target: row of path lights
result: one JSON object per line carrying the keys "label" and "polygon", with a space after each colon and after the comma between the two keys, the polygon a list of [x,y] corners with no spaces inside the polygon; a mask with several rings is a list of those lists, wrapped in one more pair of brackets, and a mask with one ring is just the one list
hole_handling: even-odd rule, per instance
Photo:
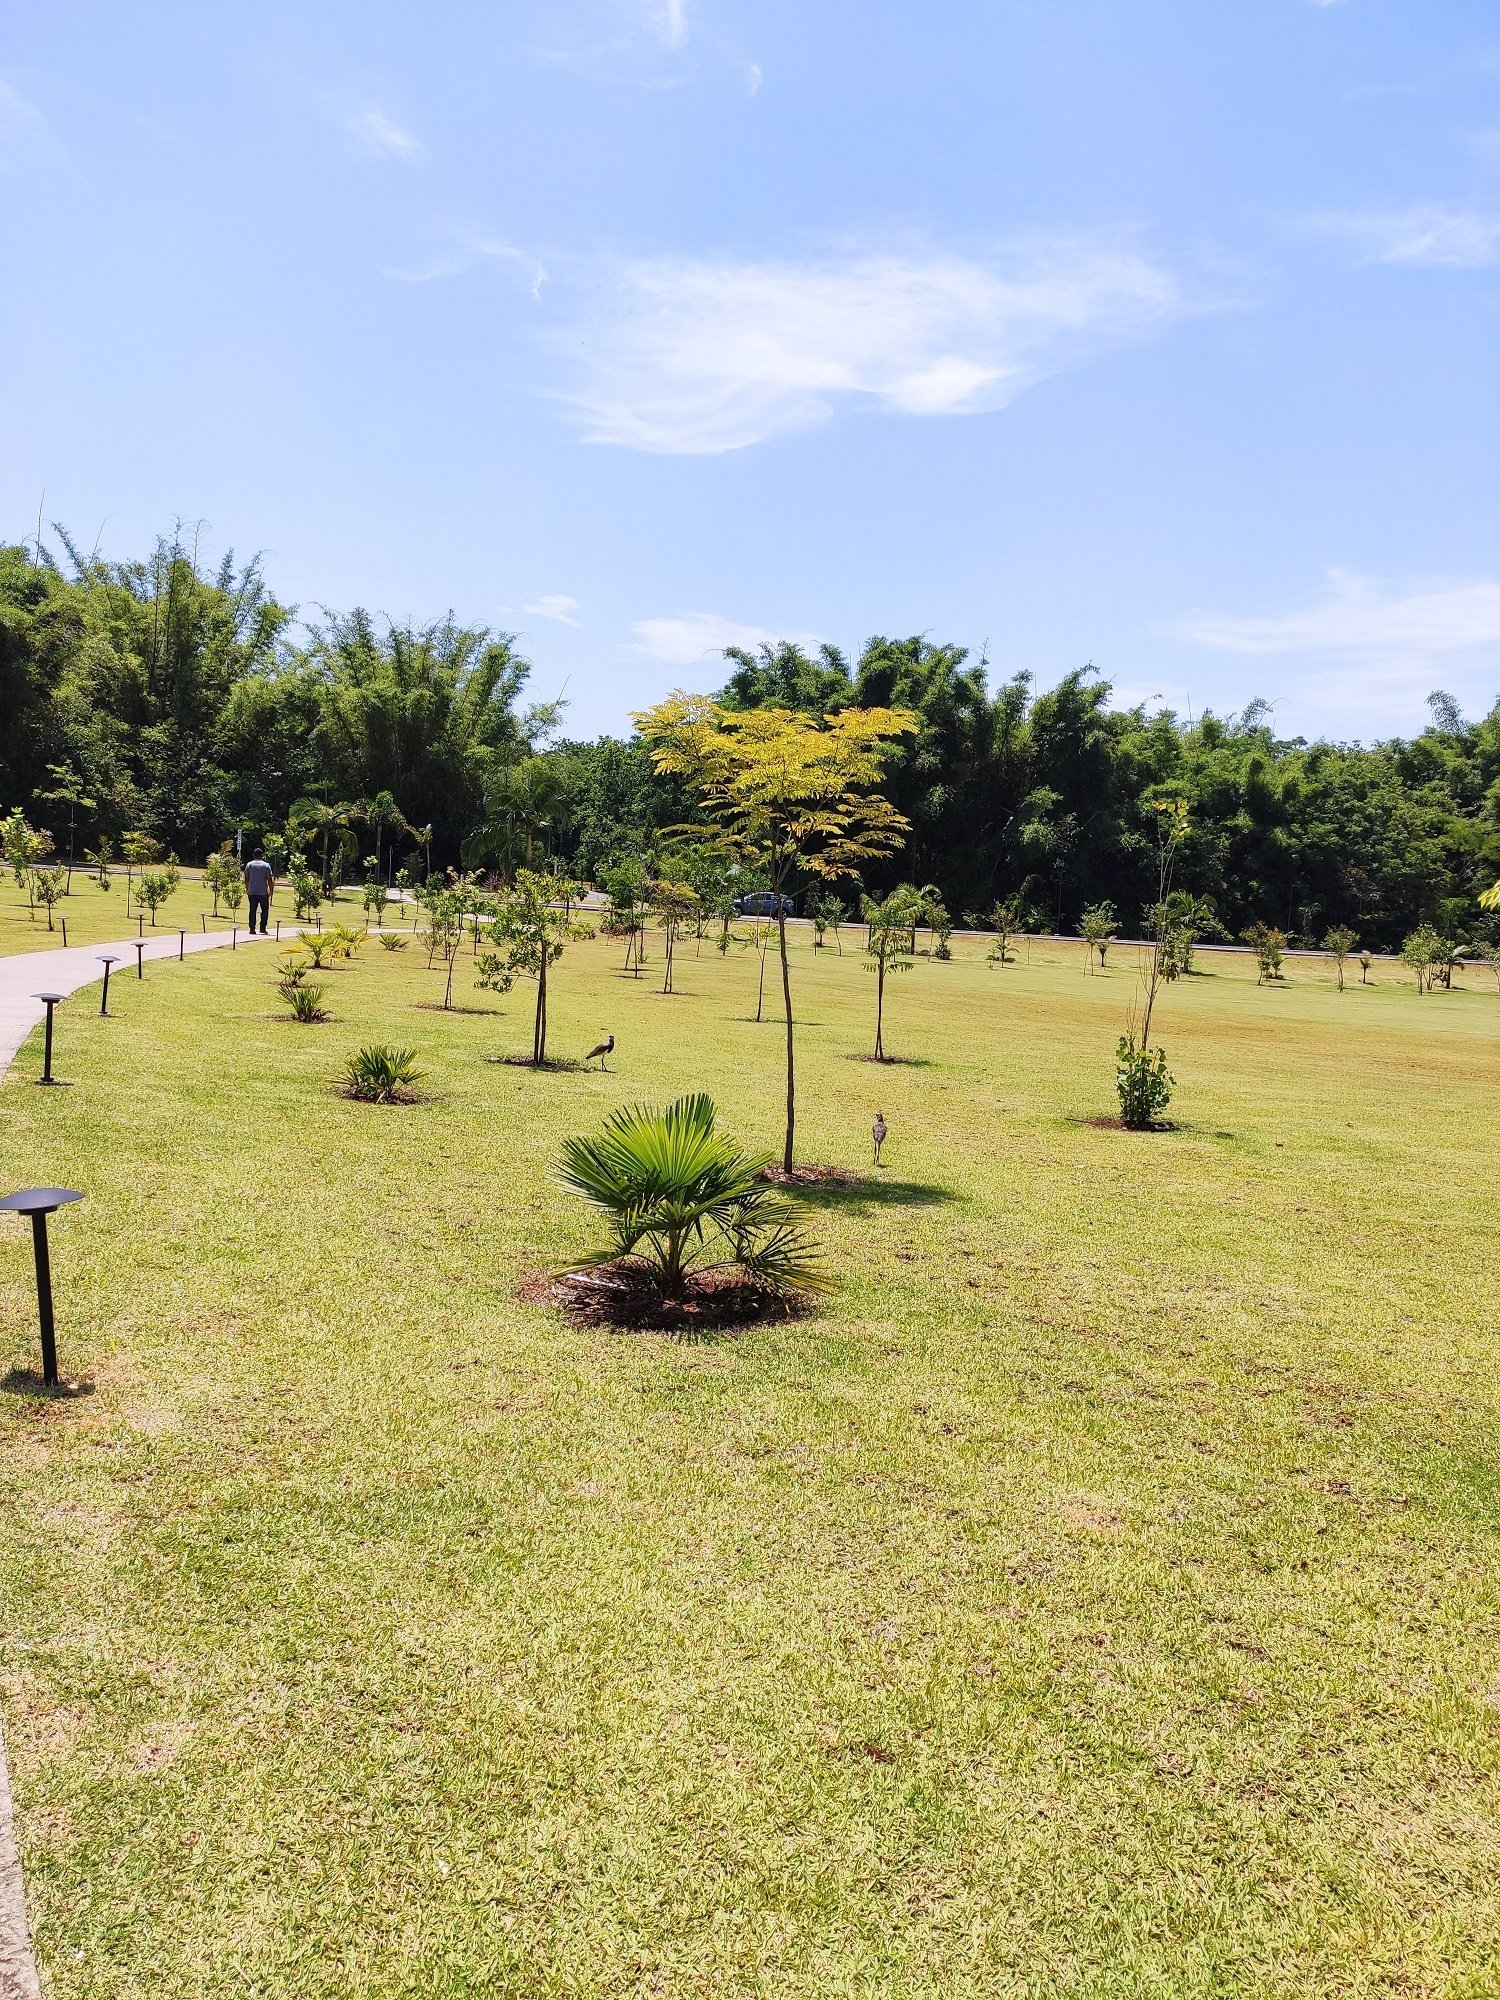
{"label": "row of path lights", "polygon": [[[47,1224],[47,1217],[62,1207],[84,1198],[82,1192],[59,1187],[19,1190],[0,1199],[0,1211],[28,1215],[32,1226],[44,1387],[55,1388],[59,1383]],[[53,1076],[54,1009],[66,996],[56,993],[40,993],[33,996],[44,1003],[46,1011],[43,1076],[38,1080],[41,1085],[58,1086],[64,1081]],[[108,1018],[108,996],[111,967],[119,962],[115,955],[99,955],[104,971],[100,1015]],[[133,943],[137,953],[137,974],[142,980],[145,942],[143,935]],[[185,957],[185,929],[179,928],[179,961]],[[232,931],[231,948],[237,950],[237,925]]]}
{"label": "row of path lights", "polygon": [[[61,1207],[83,1199],[82,1192],[63,1188],[20,1189],[0,1199],[0,1211],[28,1215],[32,1226],[43,1377],[44,1387],[55,1388],[59,1383],[47,1218]],[[64,1081],[53,1075],[54,1011],[65,995],[48,992],[35,995],[46,1007],[43,1073],[38,1083],[56,1087]],[[119,961],[115,955],[99,955],[104,969],[100,1014],[109,1017],[108,999],[111,968]],[[138,978],[143,978],[144,936],[135,942]],[[179,929],[179,960],[185,956],[185,930]]]}

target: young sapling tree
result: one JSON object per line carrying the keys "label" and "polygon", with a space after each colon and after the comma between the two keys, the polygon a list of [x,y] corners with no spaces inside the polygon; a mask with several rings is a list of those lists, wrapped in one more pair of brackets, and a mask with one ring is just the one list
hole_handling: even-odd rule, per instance
{"label": "young sapling tree", "polygon": [[702,909],[700,895],[687,883],[661,881],[652,886],[650,902],[652,911],[663,928],[664,977],[661,990],[664,995],[673,993],[673,968],[676,944],[682,929],[696,921]]}
{"label": "young sapling tree", "polygon": [[1283,956],[1287,943],[1286,933],[1277,928],[1258,921],[1242,930],[1241,939],[1250,946],[1256,959],[1258,986],[1282,979]]}
{"label": "young sapling tree", "polygon": [[55,906],[66,894],[66,870],[61,864],[52,866],[32,868],[31,881],[35,899],[45,907],[47,914],[47,927],[49,931],[55,930],[54,917]]}
{"label": "young sapling tree", "polygon": [[1180,847],[1191,830],[1186,799],[1156,801],[1158,861],[1158,894],[1152,913],[1152,933],[1142,974],[1142,996],[1139,1014],[1132,1012],[1116,1047],[1116,1085],[1122,1124],[1133,1130],[1148,1130],[1157,1124],[1168,1103],[1176,1080],[1167,1072],[1164,1048],[1150,1046],[1152,1019],[1169,949],[1168,902]]}
{"label": "young sapling tree", "polygon": [[1100,971],[1104,969],[1107,948],[1117,934],[1118,920],[1114,905],[1109,900],[1088,907],[1082,912],[1079,922],[1079,932],[1086,944],[1086,972],[1093,972],[1096,955]]}
{"label": "young sapling tree", "polygon": [[1333,962],[1336,974],[1337,990],[1341,992],[1345,990],[1345,974],[1347,961],[1355,947],[1356,941],[1355,933],[1346,926],[1338,926],[1329,930],[1324,939],[1324,948]]}
{"label": "young sapling tree", "polygon": [[[548,1018],[548,973],[570,942],[594,935],[589,927],[572,921],[566,910],[555,901],[559,886],[555,879],[518,867],[511,887],[501,895],[486,934],[491,946],[479,957],[477,986],[507,993],[518,977],[533,977],[537,983],[531,1062],[536,1068],[545,1065]],[[569,884],[571,902],[581,893],[581,885]]]}
{"label": "young sapling tree", "polygon": [[918,718],[907,710],[850,707],[822,717],[782,708],[729,710],[707,697],[678,694],[634,717],[658,773],[681,777],[742,860],[762,870],[774,895],[784,1007],[786,1044],[786,1112],[782,1159],[785,1174],[794,1172],[796,1110],[794,1017],[786,926],[786,901],[794,876],[807,873],[829,881],[856,873],[861,862],[882,858],[899,845],[910,824],[876,788],[895,738],[916,731]]}
{"label": "young sapling tree", "polygon": [[167,866],[159,870],[145,869],[135,887],[136,903],[148,911],[151,925],[156,927],[158,911],[175,893],[180,884],[180,872],[175,862],[169,862]]}
{"label": "young sapling tree", "polygon": [[878,1062],[886,1061],[883,1045],[883,1005],[887,971],[909,971],[914,961],[912,938],[915,918],[922,908],[922,896],[910,885],[901,885],[882,900],[866,896],[861,899],[861,916],[867,928],[866,946],[867,969],[875,974],[877,1003],[873,1059]]}

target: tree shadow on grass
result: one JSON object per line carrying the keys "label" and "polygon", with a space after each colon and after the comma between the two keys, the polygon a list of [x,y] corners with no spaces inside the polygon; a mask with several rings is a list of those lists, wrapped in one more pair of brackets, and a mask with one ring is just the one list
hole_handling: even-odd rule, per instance
{"label": "tree shadow on grass", "polygon": [[526,1070],[565,1073],[584,1073],[586,1067],[582,1060],[562,1057],[547,1057],[538,1065],[530,1057],[518,1054],[502,1054],[484,1057],[487,1063],[519,1068]]}
{"label": "tree shadow on grass", "polygon": [[879,1178],[869,1175],[851,1175],[845,1178],[795,1183],[789,1190],[798,1203],[857,1214],[867,1213],[874,1209],[934,1207],[963,1201],[965,1197],[955,1189],[938,1184]]}
{"label": "tree shadow on grass", "polygon": [[16,1367],[0,1378],[0,1389],[6,1393],[41,1401],[67,1401],[95,1393],[95,1383],[87,1378],[47,1385],[40,1373],[28,1368]]}
{"label": "tree shadow on grass", "polygon": [[915,1067],[932,1068],[940,1066],[934,1059],[898,1055],[894,1056],[884,1055],[877,1057],[872,1054],[855,1052],[846,1055],[844,1059],[869,1064],[882,1068],[891,1067]]}
{"label": "tree shadow on grass", "polygon": [[442,1003],[418,1001],[412,1004],[417,1011],[432,1011],[454,1015],[485,1016],[501,1016],[507,1010],[497,1007],[454,1003],[444,1008]]}

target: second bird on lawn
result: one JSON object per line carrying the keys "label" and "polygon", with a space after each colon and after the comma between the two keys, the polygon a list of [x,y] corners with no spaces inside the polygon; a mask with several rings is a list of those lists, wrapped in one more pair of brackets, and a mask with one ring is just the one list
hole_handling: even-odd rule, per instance
{"label": "second bird on lawn", "polygon": [[585,1064],[594,1060],[599,1059],[601,1069],[607,1069],[606,1056],[614,1051],[615,1039],[611,1033],[605,1041],[590,1050],[585,1059]]}
{"label": "second bird on lawn", "polygon": [[878,1167],[881,1163],[881,1150],[887,1135],[887,1125],[882,1112],[877,1109],[872,1128],[872,1135],[874,1148],[873,1163]]}

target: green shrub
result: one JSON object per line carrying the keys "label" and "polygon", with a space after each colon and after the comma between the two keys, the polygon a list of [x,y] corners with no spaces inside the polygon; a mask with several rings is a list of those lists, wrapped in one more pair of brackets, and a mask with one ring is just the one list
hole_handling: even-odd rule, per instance
{"label": "green shrub", "polygon": [[700,1094],[681,1098],[664,1111],[638,1105],[614,1112],[597,1138],[572,1137],[564,1143],[557,1173],[560,1183],[607,1217],[613,1239],[569,1268],[580,1272],[624,1256],[643,1260],[665,1299],[679,1298],[692,1277],[733,1266],[772,1290],[797,1293],[828,1288],[830,1282],[818,1263],[816,1247],[803,1227],[799,1205],[769,1188],[761,1177],[771,1156],[747,1154],[715,1128],[716,1110],[710,1097]]}
{"label": "green shrub", "polygon": [[369,1045],[361,1048],[349,1058],[339,1080],[345,1095],[366,1102],[387,1104],[411,1101],[413,1087],[426,1073],[417,1067],[414,1049],[397,1049],[387,1045]]}
{"label": "green shrub", "polygon": [[1130,1035],[1121,1035],[1117,1046],[1116,1081],[1122,1124],[1130,1130],[1149,1130],[1159,1122],[1170,1101],[1176,1079],[1167,1071],[1165,1049],[1137,1047]]}
{"label": "green shrub", "polygon": [[329,1017],[328,1010],[321,1005],[325,989],[322,985],[304,983],[302,968],[278,981],[278,991],[288,1006],[293,1019],[304,1024],[310,1024],[326,1021]]}
{"label": "green shrub", "polygon": [[405,949],[408,943],[407,937],[395,932],[382,932],[379,937],[379,941],[383,949],[393,952]]}
{"label": "green shrub", "polygon": [[1279,929],[1258,921],[1241,932],[1242,940],[1250,946],[1256,958],[1259,984],[1281,979],[1284,951],[1287,944],[1286,934]]}

